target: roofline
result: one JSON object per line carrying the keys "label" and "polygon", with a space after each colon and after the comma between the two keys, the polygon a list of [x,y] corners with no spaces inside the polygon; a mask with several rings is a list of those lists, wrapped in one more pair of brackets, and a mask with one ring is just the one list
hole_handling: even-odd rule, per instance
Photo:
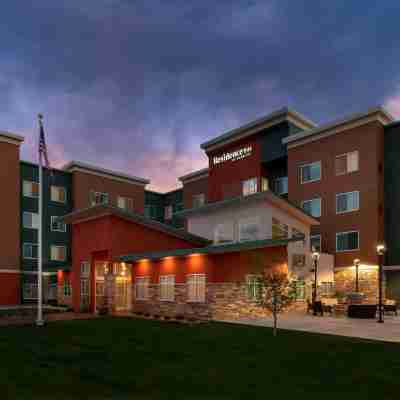
{"label": "roofline", "polygon": [[[198,244],[209,244],[210,240],[178,229],[171,226],[148,218],[140,214],[126,211],[114,206],[106,205],[99,205],[74,211],[57,219],[73,224],[99,218],[106,216],[113,215],[135,222],[143,226],[157,230],[166,233],[184,240]],[[86,212],[99,212],[99,214],[85,217]]]}
{"label": "roofline", "polygon": [[206,151],[211,151],[229,143],[231,143],[249,136],[269,127],[285,121],[289,121],[301,129],[311,129],[316,127],[315,123],[296,111],[292,110],[287,107],[275,111],[263,117],[250,122],[237,128],[226,132],[212,139],[201,144],[201,148]]}
{"label": "roofline", "polygon": [[25,139],[23,136],[19,135],[9,132],[4,131],[0,131],[0,142],[8,143],[16,145],[20,145]]}
{"label": "roofline", "polygon": [[398,126],[400,126],[400,120],[396,120],[392,122],[386,125],[385,124],[385,128],[390,128]]}
{"label": "roofline", "polygon": [[372,121],[378,121],[385,125],[386,125],[394,120],[393,116],[382,107],[370,108],[367,112],[361,113],[356,113],[344,118],[340,119],[310,130],[297,133],[286,137],[282,139],[282,143],[288,145],[288,147],[294,147],[338,133],[344,130],[365,124]]}
{"label": "roofline", "polygon": [[114,259],[123,262],[137,262],[147,260],[158,260],[167,257],[184,257],[192,255],[211,254],[219,254],[253,250],[261,248],[283,246],[287,246],[290,242],[304,241],[304,234],[286,239],[265,239],[250,241],[237,242],[220,245],[211,245],[203,247],[184,249],[178,249],[153,252],[146,252],[129,254],[115,257]]}
{"label": "roofline", "polygon": [[208,177],[209,173],[209,168],[207,167],[202,169],[201,169],[187,174],[180,177],[177,179],[183,183],[189,183],[189,182],[204,178],[204,177]]}
{"label": "roofline", "polygon": [[102,168],[86,163],[78,161],[72,161],[60,168],[65,171],[72,172],[78,171],[91,174],[109,178],[110,179],[116,179],[125,182],[141,185],[145,186],[150,183],[150,180],[138,177],[107,169]]}
{"label": "roofline", "polygon": [[277,207],[291,213],[296,218],[311,225],[319,225],[320,223],[317,219],[306,213],[296,205],[281,197],[275,194],[271,190],[265,191],[246,196],[241,196],[216,202],[208,203],[200,207],[179,211],[174,214],[177,217],[187,217],[210,213],[228,206],[235,206],[244,204],[248,202],[267,200],[268,201]]}
{"label": "roofline", "polygon": [[[27,164],[35,167],[39,167],[38,163],[33,162],[26,160],[20,160],[20,163]],[[70,171],[66,171],[60,168],[58,168],[50,167],[49,170],[62,172],[63,173],[70,175],[71,173]]]}

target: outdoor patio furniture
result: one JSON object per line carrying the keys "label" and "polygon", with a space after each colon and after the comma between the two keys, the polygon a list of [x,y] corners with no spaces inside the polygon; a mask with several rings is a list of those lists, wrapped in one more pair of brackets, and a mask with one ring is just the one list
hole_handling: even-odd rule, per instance
{"label": "outdoor patio furniture", "polygon": [[374,319],[376,315],[377,305],[375,304],[350,304],[348,307],[348,313],[347,313],[349,318],[370,319]]}
{"label": "outdoor patio furniture", "polygon": [[328,299],[323,299],[322,302],[323,311],[328,313],[333,314],[334,311],[336,306],[337,306],[338,302],[336,298],[326,298]]}
{"label": "outdoor patio furniture", "polygon": [[384,313],[386,314],[390,313],[397,316],[398,314],[396,301],[387,299],[385,302],[384,307]]}

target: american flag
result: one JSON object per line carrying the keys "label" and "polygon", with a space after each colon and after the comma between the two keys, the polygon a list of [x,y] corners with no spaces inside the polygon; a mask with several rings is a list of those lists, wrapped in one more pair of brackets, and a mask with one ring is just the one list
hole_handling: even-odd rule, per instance
{"label": "american flag", "polygon": [[46,145],[44,131],[43,124],[42,119],[43,121],[43,116],[40,114],[38,115],[40,132],[39,145],[39,157],[42,161],[44,159],[46,168],[50,169],[50,165],[48,157],[47,147]]}

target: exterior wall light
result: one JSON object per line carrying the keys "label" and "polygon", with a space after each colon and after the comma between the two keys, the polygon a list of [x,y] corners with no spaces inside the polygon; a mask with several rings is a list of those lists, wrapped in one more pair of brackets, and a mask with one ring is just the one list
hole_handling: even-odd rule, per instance
{"label": "exterior wall light", "polygon": [[353,263],[355,267],[355,292],[359,292],[359,273],[360,259],[354,259]]}
{"label": "exterior wall light", "polygon": [[318,274],[318,262],[320,255],[320,253],[313,248],[312,256],[314,269],[313,268],[314,276],[314,282],[312,298],[313,308],[313,315],[316,316],[317,314],[317,308],[315,302],[316,304],[317,294]]}
{"label": "exterior wall light", "polygon": [[382,292],[383,292],[382,288],[383,282],[383,269],[384,255],[386,251],[386,246],[382,243],[377,245],[376,249],[379,259],[379,271],[378,275],[379,281],[379,292],[378,311],[379,317],[377,322],[379,323],[383,323],[384,322],[383,317],[383,313],[384,315]]}

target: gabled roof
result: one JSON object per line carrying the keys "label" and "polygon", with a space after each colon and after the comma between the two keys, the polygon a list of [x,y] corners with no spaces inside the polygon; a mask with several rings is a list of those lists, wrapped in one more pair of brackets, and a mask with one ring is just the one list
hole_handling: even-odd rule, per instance
{"label": "gabled roof", "polygon": [[252,241],[248,241],[238,242],[220,245],[212,245],[204,247],[185,249],[179,249],[164,251],[151,252],[135,253],[116,257],[116,260],[123,262],[136,262],[142,260],[155,260],[167,257],[181,257],[200,254],[220,254],[243,251],[252,250],[269,247],[284,246],[291,242],[295,242],[304,240],[304,235],[286,239],[277,239],[279,240],[268,239]]}
{"label": "gabled roof", "polygon": [[284,121],[288,121],[302,129],[308,129],[315,128],[316,124],[299,113],[286,107],[284,107],[265,116],[259,119],[255,120],[240,127],[227,132],[201,144],[201,148],[207,151],[215,149],[219,147],[246,137],[268,127],[275,125]]}
{"label": "gabled roof", "polygon": [[71,223],[72,224],[100,218],[105,216],[114,215],[127,220],[138,224],[167,234],[199,245],[205,245],[210,243],[210,240],[204,238],[196,235],[191,234],[186,231],[179,229],[173,227],[148,218],[140,214],[126,211],[116,207],[108,205],[99,205],[80,210],[75,211],[59,218],[61,220],[67,223]]}
{"label": "gabled roof", "polygon": [[374,120],[378,121],[385,125],[393,121],[394,120],[393,116],[382,107],[377,107],[370,109],[366,112],[353,114],[345,118],[337,120],[332,122],[310,130],[300,132],[286,137],[282,139],[282,143],[291,146],[301,145],[311,141],[319,140],[320,138],[332,135],[350,128],[364,124]]}
{"label": "gabled roof", "polygon": [[62,167],[62,170],[71,172],[78,171],[95,175],[102,176],[107,178],[119,180],[124,182],[136,184],[144,186],[151,182],[147,179],[146,179],[107,169],[102,168],[86,163],[78,161],[71,161]]}
{"label": "gabled roof", "polygon": [[260,192],[246,196],[240,196],[216,202],[208,203],[200,207],[188,209],[176,212],[174,215],[177,217],[187,217],[211,213],[225,208],[231,206],[236,206],[254,202],[267,201],[275,206],[292,214],[296,218],[311,225],[320,225],[319,221],[307,213],[301,208],[285,199],[275,194],[271,190]]}

